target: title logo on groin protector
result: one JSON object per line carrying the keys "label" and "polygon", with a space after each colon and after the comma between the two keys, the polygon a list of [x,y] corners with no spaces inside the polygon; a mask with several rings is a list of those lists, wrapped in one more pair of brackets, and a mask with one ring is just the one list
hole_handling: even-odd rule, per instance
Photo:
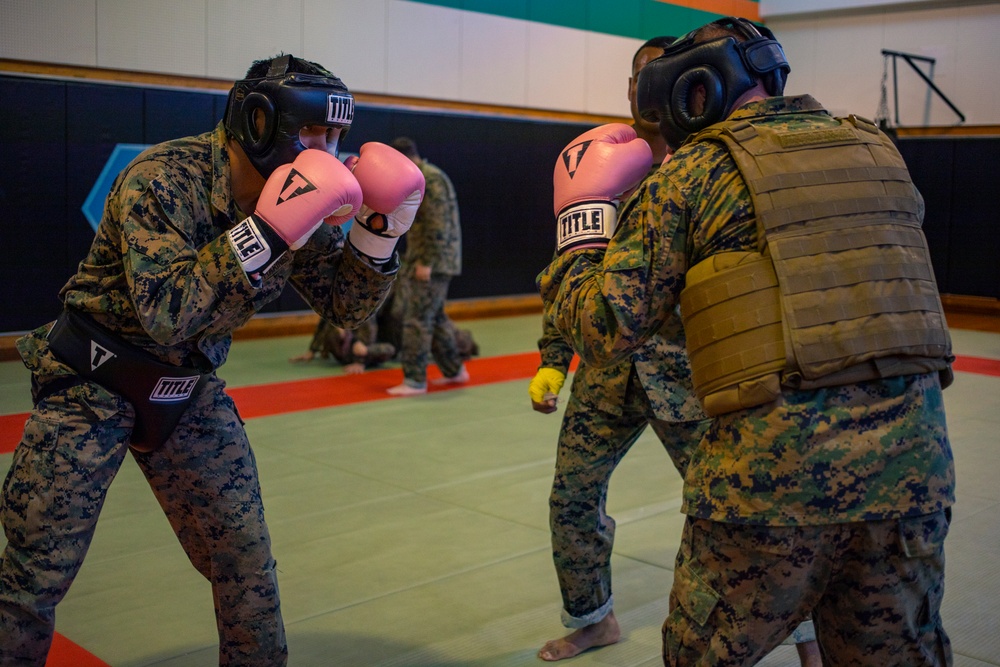
{"label": "title logo on groin protector", "polygon": [[91,364],[91,371],[94,371],[108,361],[117,356],[107,348],[99,344],[91,338],[90,344]]}
{"label": "title logo on groin protector", "polygon": [[562,158],[566,169],[571,179],[573,177],[581,162],[585,153],[593,140],[588,140],[571,146],[564,150],[562,154]]}
{"label": "title logo on groin protector", "polygon": [[191,395],[199,380],[199,376],[192,376],[190,377],[161,377],[158,381],[149,397],[150,402],[163,403],[169,403],[187,400]]}

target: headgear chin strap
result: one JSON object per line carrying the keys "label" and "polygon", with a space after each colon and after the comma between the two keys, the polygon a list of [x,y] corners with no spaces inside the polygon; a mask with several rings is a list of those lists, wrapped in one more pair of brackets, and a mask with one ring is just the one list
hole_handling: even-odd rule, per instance
{"label": "headgear chin strap", "polygon": [[[235,83],[229,94],[224,123],[225,127],[243,148],[254,167],[266,178],[280,165],[292,162],[305,148],[300,141],[300,130],[307,125],[317,125],[342,129],[337,144],[329,149],[336,155],[339,148],[339,141],[351,127],[354,111],[354,99],[342,81],[331,73],[319,74],[288,73],[291,56],[286,55],[273,59],[266,77],[261,78],[244,79]],[[262,113],[263,127],[259,132],[254,119],[258,108]]]}
{"label": "headgear chin strap", "polygon": [[[691,134],[724,119],[738,98],[756,85],[760,79],[770,96],[781,95],[790,68],[780,45],[768,29],[741,18],[727,17],[708,24],[733,29],[747,40],[742,42],[732,35],[695,43],[695,31],[679,39],[664,50],[664,55],[650,62],[639,72],[636,91],[637,108],[644,119],[659,123],[661,132],[668,143],[676,149]],[[698,114],[693,113],[694,94],[699,85],[705,89],[704,109]]]}

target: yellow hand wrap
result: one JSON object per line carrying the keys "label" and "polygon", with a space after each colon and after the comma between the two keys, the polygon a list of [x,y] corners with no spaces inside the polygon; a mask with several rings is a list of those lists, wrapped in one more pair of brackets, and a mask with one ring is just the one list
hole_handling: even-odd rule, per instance
{"label": "yellow hand wrap", "polygon": [[534,403],[541,403],[557,395],[561,389],[566,378],[566,374],[554,368],[542,367],[537,372],[535,376],[530,383],[529,388],[529,396]]}

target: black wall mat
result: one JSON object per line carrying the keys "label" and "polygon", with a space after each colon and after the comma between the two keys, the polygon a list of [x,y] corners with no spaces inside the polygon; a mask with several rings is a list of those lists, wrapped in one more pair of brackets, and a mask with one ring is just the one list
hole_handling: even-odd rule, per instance
{"label": "black wall mat", "polygon": [[69,275],[67,271],[71,255],[67,246],[66,109],[66,84],[51,81],[7,78],[0,87],[0,183],[0,244],[5,258],[0,265],[0,331],[27,329],[45,323],[59,308],[57,294]]}
{"label": "black wall mat", "polygon": [[997,194],[1000,190],[1000,139],[955,139],[955,166],[952,190],[952,206],[949,251],[949,291],[956,294],[989,297],[1000,297],[1000,209],[997,204]]}
{"label": "black wall mat", "polygon": [[901,139],[898,143],[899,150],[907,164],[915,185],[923,196],[926,207],[923,228],[930,251],[939,290],[943,293],[952,292],[949,279],[949,243],[952,209],[952,184],[954,168],[954,141],[945,139]]}
{"label": "black wall mat", "polygon": [[98,178],[105,163],[118,143],[145,144],[143,128],[143,89],[135,87],[67,83],[66,156],[60,163],[65,166],[67,183],[66,219],[64,220],[70,263],[63,268],[62,277],[64,283],[76,269],[79,261],[83,259],[94,236],[93,230],[82,211],[82,206]]}
{"label": "black wall mat", "polygon": [[217,123],[215,105],[218,99],[225,103],[226,95],[197,92],[149,89],[144,92],[144,143],[153,144],[181,137],[196,135],[212,128]]}
{"label": "black wall mat", "polygon": [[[0,268],[0,332],[25,331],[56,317],[59,309],[57,294],[87,250],[94,233],[80,209],[117,143],[147,144],[211,130],[223,115],[227,96],[222,92],[155,88],[0,75],[0,197],[0,244],[8,260]],[[342,152],[356,152],[365,141],[388,142],[403,134],[415,140],[423,156],[449,173],[457,190],[463,226],[463,274],[452,282],[451,299],[533,293],[535,276],[551,259],[555,235],[552,205],[552,170],[559,151],[591,124],[521,119],[479,114],[378,107],[359,104],[354,124],[343,143]],[[1000,188],[1000,138],[903,138],[898,143],[927,206],[925,227],[940,288],[945,293],[1000,297],[1000,229],[994,195]],[[266,309],[270,312],[300,311],[307,306],[291,289]]]}
{"label": "black wall mat", "polygon": [[[87,251],[94,233],[81,209],[116,144],[149,144],[211,130],[224,114],[226,94],[216,91],[197,91],[0,76],[0,97],[6,101],[0,112],[0,142],[5,158],[0,165],[0,212],[3,216],[2,247],[16,249],[14,261],[0,269],[4,283],[0,305],[0,332],[25,331],[56,317],[59,309],[57,294]],[[356,152],[365,141],[389,142],[402,134],[414,138],[424,156],[444,169],[455,183],[463,225],[463,274],[452,283],[451,298],[470,298],[535,292],[534,278],[552,256],[555,234],[551,200],[552,169],[560,149],[593,124],[524,120],[506,117],[377,107],[358,104],[354,125],[344,141],[342,152]],[[289,288],[266,312],[288,312],[307,308],[299,296]]]}
{"label": "black wall mat", "polygon": [[995,200],[1000,184],[1000,137],[969,137],[947,138],[900,138],[899,146],[915,183],[925,198],[926,210],[924,226],[941,292],[951,294],[1000,298],[1000,215]]}

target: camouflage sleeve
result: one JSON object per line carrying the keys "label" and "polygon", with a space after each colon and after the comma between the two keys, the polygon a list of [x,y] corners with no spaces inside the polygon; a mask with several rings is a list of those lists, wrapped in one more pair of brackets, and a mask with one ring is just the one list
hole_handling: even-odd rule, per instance
{"label": "camouflage sleeve", "polygon": [[569,345],[549,318],[543,316],[542,321],[543,334],[538,343],[541,359],[540,367],[546,367],[558,370],[566,375],[574,355],[574,349]]}
{"label": "camouflage sleeve", "polygon": [[686,267],[686,231],[682,223],[687,217],[683,202],[676,189],[668,185],[662,174],[646,180],[623,206],[619,218],[619,226],[606,251],[586,250],[565,253],[554,260],[538,277],[538,285],[543,299],[545,315],[586,363],[599,367],[609,366],[626,358],[661,328],[677,304]]}
{"label": "camouflage sleeve", "polygon": [[448,216],[452,215],[453,206],[450,201],[449,190],[442,176],[432,171],[425,172],[426,181],[424,198],[422,202],[415,222],[409,232],[408,244],[416,250],[415,254],[408,255],[408,259],[420,264],[433,267],[438,266],[441,252],[448,247]]}
{"label": "camouflage sleeve", "polygon": [[355,329],[375,313],[387,296],[398,272],[398,258],[395,254],[384,269],[373,266],[365,260],[348,244],[343,244],[343,232],[340,228],[321,225],[307,244],[294,253],[292,273],[290,279],[292,286],[321,317],[343,328]]}
{"label": "camouflage sleeve", "polygon": [[[142,173],[135,173],[131,183],[124,185],[121,197],[108,204],[121,206],[120,217],[122,223],[119,239],[102,239],[110,256],[120,254],[123,272],[139,322],[150,338],[163,345],[174,345],[194,337],[209,328],[216,330],[236,328],[253,314],[255,291],[224,234],[198,248],[183,230],[195,229],[198,205],[185,195],[191,190],[190,184],[159,175],[148,182]],[[110,285],[106,291],[124,296],[124,291],[112,289]]]}

